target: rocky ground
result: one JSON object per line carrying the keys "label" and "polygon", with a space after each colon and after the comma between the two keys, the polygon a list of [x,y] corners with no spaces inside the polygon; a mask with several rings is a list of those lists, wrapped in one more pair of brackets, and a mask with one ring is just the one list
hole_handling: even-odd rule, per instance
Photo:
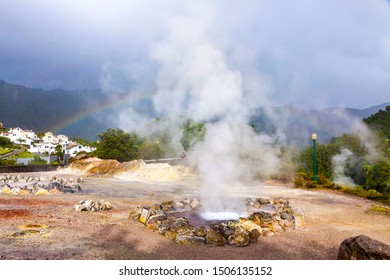
{"label": "rocky ground", "polygon": [[[305,226],[294,230],[290,229],[271,236],[262,236],[254,243],[250,243],[247,247],[199,245],[195,244],[180,245],[133,219],[129,219],[129,212],[141,205],[149,205],[169,200],[178,201],[187,198],[198,198],[200,191],[196,180],[186,180],[178,182],[162,183],[131,182],[120,179],[95,176],[82,177],[82,182],[76,183],[81,186],[82,192],[54,192],[46,195],[20,194],[0,194],[0,259],[188,259],[297,259],[336,259],[340,243],[346,238],[363,234],[386,243],[390,245],[390,217],[367,211],[375,202],[353,196],[332,191],[304,190],[276,182],[252,183],[237,189],[234,195],[244,198],[249,197],[277,197],[282,196],[288,198],[292,206],[301,208],[305,214]],[[75,211],[75,205],[88,200],[109,202],[113,208],[103,211]],[[70,179],[74,175],[55,172],[42,174],[32,174],[38,176],[59,176]]]}

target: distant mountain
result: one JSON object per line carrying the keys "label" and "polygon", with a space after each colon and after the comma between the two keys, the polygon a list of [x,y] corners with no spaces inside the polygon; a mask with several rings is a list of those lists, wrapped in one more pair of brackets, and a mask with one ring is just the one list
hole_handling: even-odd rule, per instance
{"label": "distant mountain", "polygon": [[[115,99],[99,90],[65,90],[59,89],[46,91],[41,89],[28,88],[23,86],[10,84],[4,81],[0,81],[0,121],[6,127],[20,127],[24,129],[31,129],[37,132],[42,131],[46,132],[51,131],[58,134],[62,133],[72,137],[81,137],[85,139],[92,140],[97,139],[97,135],[102,132],[111,127],[116,128],[115,119],[108,116],[114,116],[118,110],[125,110],[124,106],[121,101],[126,100],[127,97],[125,93],[119,93],[115,95]],[[139,99],[128,106],[133,106],[142,113],[149,113],[154,114],[152,105],[149,99]]]}
{"label": "distant mountain", "polygon": [[[109,128],[118,128],[117,116],[121,113],[128,112],[130,107],[134,112],[149,118],[155,116],[152,100],[148,98],[130,98],[127,93],[116,93],[114,98],[100,90],[66,90],[58,89],[49,91],[10,84],[4,81],[0,81],[0,122],[7,127],[19,127],[36,131],[49,131],[59,134],[65,134],[71,137],[81,137],[88,140],[96,140],[98,134]],[[258,108],[252,115],[251,122],[258,131],[273,135],[281,142],[285,144],[303,147],[311,144],[310,135],[315,132],[318,136],[318,143],[328,143],[332,137],[356,131],[361,124],[361,120],[390,105],[390,102],[364,109],[344,108],[331,108],[323,110],[303,110],[288,106],[268,108]]]}
{"label": "distant mountain", "polygon": [[267,133],[273,135],[282,143],[293,146],[300,147],[304,147],[311,144],[311,135],[315,132],[318,136],[318,142],[324,144],[329,142],[332,138],[348,133],[363,131],[363,127],[362,120],[370,116],[376,112],[389,106],[390,102],[364,109],[344,108],[330,108],[322,110],[303,110],[288,106],[269,108],[268,109],[262,108],[257,109],[252,118],[251,121],[257,131]]}
{"label": "distant mountain", "polygon": [[381,109],[377,112],[369,117],[364,119],[364,121],[370,128],[379,132],[384,135],[387,139],[390,139],[390,105],[385,108],[386,109]]}

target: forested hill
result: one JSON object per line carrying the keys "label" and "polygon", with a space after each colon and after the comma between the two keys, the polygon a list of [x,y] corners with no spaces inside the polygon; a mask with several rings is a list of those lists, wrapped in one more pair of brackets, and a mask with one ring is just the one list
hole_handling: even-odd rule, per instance
{"label": "forested hill", "polygon": [[[72,137],[81,137],[90,140],[96,139],[98,134],[115,125],[109,117],[116,114],[115,109],[110,110],[109,108],[100,114],[96,108],[107,108],[112,101],[109,95],[99,90],[65,90],[59,89],[46,91],[41,89],[30,88],[18,85],[14,85],[0,80],[0,121],[6,127],[19,127],[36,131],[49,131],[66,134]],[[149,110],[150,104],[142,100],[138,100],[136,105],[143,110]],[[123,93],[119,93],[115,96],[120,98]]]}
{"label": "forested hill", "polygon": [[[18,85],[14,85],[0,80],[0,121],[6,127],[20,127],[24,129],[31,129],[37,132],[51,130],[56,133],[62,133],[72,137],[79,137],[89,140],[96,140],[98,134],[109,128],[118,128],[117,117],[121,112],[127,112],[131,105],[132,110],[150,119],[156,116],[151,98],[137,99],[133,102],[124,103],[120,106],[109,106],[113,101],[110,95],[100,90],[46,90],[30,88]],[[351,131],[348,121],[351,117],[361,120],[390,105],[390,102],[365,109],[343,108],[331,108],[323,110],[302,110],[290,106],[276,107],[269,109],[260,108],[253,114],[251,122],[258,131],[269,133],[275,132],[277,127],[283,132],[286,144],[298,146],[305,146],[310,143],[310,135],[315,131],[319,136],[319,142],[326,143],[332,138]],[[115,99],[126,100],[129,93],[115,93]],[[105,108],[103,111],[98,108]],[[272,115],[272,119],[268,116]]]}
{"label": "forested hill", "polygon": [[382,109],[377,112],[378,113],[373,114],[369,117],[364,119],[364,122],[368,124],[371,129],[373,129],[377,130],[382,133],[388,140],[390,137],[390,106],[387,106],[386,108],[382,110]]}

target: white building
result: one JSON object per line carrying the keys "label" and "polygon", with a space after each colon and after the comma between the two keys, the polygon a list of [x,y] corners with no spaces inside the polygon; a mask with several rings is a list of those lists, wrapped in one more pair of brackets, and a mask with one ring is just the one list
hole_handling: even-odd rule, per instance
{"label": "white building", "polygon": [[7,132],[2,132],[0,135],[1,136],[9,138],[11,142],[16,143],[14,144],[25,145],[30,146],[33,142],[35,140],[30,139],[25,132],[21,128],[17,127],[18,128],[12,128]]}
{"label": "white building", "polygon": [[66,154],[67,154],[71,157],[73,157],[77,155],[78,153],[83,152],[89,153],[97,149],[95,148],[75,143],[70,143],[72,144],[69,144],[64,147],[65,153]]}
{"label": "white building", "polygon": [[59,134],[61,135],[57,135],[56,137],[58,142],[56,143],[61,143],[61,144],[65,142],[65,143],[69,143],[69,138],[65,135]]}
{"label": "white building", "polygon": [[42,137],[42,141],[45,143],[50,143],[55,144],[53,143],[58,143],[58,139],[57,138],[54,134],[50,132],[46,132],[44,136]]}
{"label": "white building", "polygon": [[29,149],[27,150],[31,153],[35,153],[40,154],[44,153],[53,154],[56,152],[56,145],[51,143],[36,143],[32,145],[31,145]]}

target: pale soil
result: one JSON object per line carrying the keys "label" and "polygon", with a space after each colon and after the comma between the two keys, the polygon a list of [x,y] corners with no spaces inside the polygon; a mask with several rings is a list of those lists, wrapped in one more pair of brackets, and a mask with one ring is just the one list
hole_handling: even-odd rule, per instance
{"label": "pale soil", "polygon": [[[197,197],[199,193],[198,183],[194,182],[167,184],[152,184],[137,182],[128,182],[110,178],[95,177],[84,177],[84,182],[80,184],[84,192],[76,194],[60,194],[41,197],[0,195],[0,259],[156,259],[277,259],[281,260],[292,259],[336,259],[340,243],[346,238],[363,234],[386,243],[390,245],[390,217],[366,212],[375,202],[333,191],[304,190],[273,182],[265,184],[253,183],[236,191],[236,195],[244,197],[273,197],[282,196],[290,199],[290,205],[304,209],[306,224],[304,228],[286,231],[274,236],[261,237],[257,242],[243,248],[239,248],[231,246],[215,247],[204,245],[179,245],[159,234],[148,229],[140,223],[128,219],[129,211],[139,205],[162,202],[166,200],[178,200],[188,197]],[[110,201],[114,208],[103,212],[75,212],[73,206],[84,199],[104,200]],[[33,229],[31,233],[16,235],[26,229]]]}

